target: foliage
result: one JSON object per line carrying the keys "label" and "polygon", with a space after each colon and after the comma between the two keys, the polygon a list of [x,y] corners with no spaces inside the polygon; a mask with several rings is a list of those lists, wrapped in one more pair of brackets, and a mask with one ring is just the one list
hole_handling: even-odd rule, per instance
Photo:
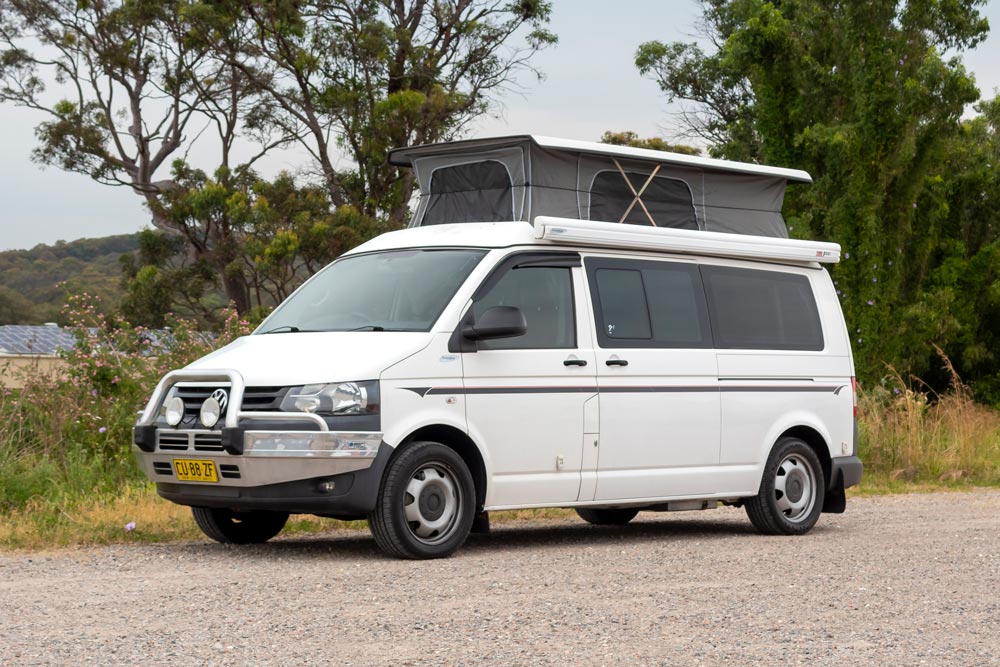
{"label": "foliage", "polygon": [[[121,293],[119,282],[120,269],[119,256],[134,251],[137,245],[136,235],[120,235],[94,239],[82,239],[70,242],[60,241],[53,245],[39,245],[29,250],[15,250],[0,252],[0,324],[41,324],[49,321],[67,324],[62,312],[66,291],[79,292],[86,290],[110,304],[117,304]],[[67,289],[59,287],[64,282]]]}
{"label": "foliage", "polygon": [[168,319],[167,334],[133,326],[122,318],[103,313],[98,298],[86,294],[70,297],[64,313],[78,337],[74,349],[63,354],[65,367],[47,374],[35,368],[20,369],[22,389],[0,389],[0,503],[20,503],[49,485],[56,489],[71,489],[81,492],[114,490],[121,484],[139,478],[128,447],[137,408],[143,405],[152,388],[167,371],[178,368],[249,331],[248,323],[231,311],[219,336],[208,340],[190,320]]}
{"label": "foliage", "polygon": [[[979,44],[989,27],[978,11],[982,0],[922,0],[830,3],[808,0],[774,3],[761,0],[709,0],[704,3],[704,26],[716,52],[708,54],[694,44],[642,44],[635,60],[641,72],[655,78],[670,99],[695,105],[685,118],[692,132],[713,141],[712,155],[803,168],[815,177],[815,185],[790,187],[784,210],[792,235],[838,241],[844,248],[843,261],[832,270],[852,335],[859,376],[871,384],[883,374],[886,362],[923,374],[933,366],[930,344],[935,341],[957,357],[974,382],[1000,369],[1000,363],[981,365],[991,354],[969,332],[986,328],[975,321],[993,288],[994,262],[986,246],[969,247],[965,239],[989,239],[992,216],[972,207],[978,188],[994,177],[978,166],[960,173],[948,161],[973,159],[996,149],[995,136],[986,136],[982,120],[964,128],[959,121],[965,107],[978,99],[978,91],[957,56],[944,57]],[[962,276],[961,263],[978,256],[978,267]],[[988,197],[997,193],[995,188],[978,192]]]}
{"label": "foliage", "polygon": [[[487,110],[493,97],[516,84],[516,75],[531,68],[530,59],[540,49],[557,41],[545,28],[552,8],[543,0],[458,0],[428,3],[422,0],[257,0],[218,2],[215,13],[203,12],[199,35],[262,93],[261,102],[248,122],[252,129],[293,137],[311,154],[336,209],[347,204],[368,218],[387,218],[391,228],[404,225],[414,184],[412,175],[386,162],[390,148],[450,139]],[[341,170],[336,164],[338,148],[354,165]]]}
{"label": "foliage", "polygon": [[119,304],[121,315],[130,322],[154,328],[164,328],[168,312],[194,318],[207,328],[215,324],[217,308],[223,307],[223,296],[217,293],[216,276],[204,259],[194,259],[185,250],[183,237],[148,228],[137,235],[138,247],[136,251],[121,256],[121,286],[124,293]]}
{"label": "foliage", "polygon": [[256,174],[248,170],[233,174],[221,168],[212,177],[179,161],[173,170],[179,187],[164,195],[166,214],[181,237],[152,230],[139,234],[139,253],[123,258],[125,296],[122,303],[122,313],[131,320],[149,326],[160,327],[169,311],[194,317],[209,329],[218,325],[226,302],[224,296],[241,295],[236,309],[258,320],[310,275],[346,251],[379,233],[384,227],[346,205],[332,211],[325,187],[298,184],[293,176],[283,172],[272,181],[258,179]]}
{"label": "foliage", "polygon": [[[188,0],[135,0],[111,2],[78,2],[74,0],[6,0],[0,7],[0,101],[32,109],[49,118],[35,129],[40,143],[33,155],[38,162],[87,175],[104,184],[128,186],[148,202],[158,224],[157,196],[172,185],[156,180],[156,174],[180,148],[192,141],[192,128],[206,116],[223,134],[233,130],[233,116],[239,104],[250,103],[241,79],[191,38],[190,11],[194,3]],[[55,98],[46,88],[56,83]]]}
{"label": "foliage", "polygon": [[606,131],[601,138],[601,143],[638,148],[671,152],[689,155],[701,155],[701,150],[695,147],[679,144],[672,144],[660,137],[652,137],[645,139],[640,138],[635,132],[631,131],[616,132]]}
{"label": "foliage", "polygon": [[[389,148],[450,138],[488,109],[493,96],[513,85],[535,51],[556,41],[544,28],[551,10],[544,0],[462,0],[428,3],[423,0],[226,0],[209,4],[195,0],[123,0],[79,3],[74,0],[8,0],[0,5],[0,101],[27,107],[49,117],[37,127],[36,161],[87,175],[104,184],[128,186],[145,200],[155,226],[183,238],[185,254],[146,247],[146,261],[124,265],[129,292],[124,310],[155,324],[174,303],[206,320],[218,304],[206,299],[216,282],[241,314],[264,308],[292,290],[310,264],[324,263],[381,229],[403,226],[414,187],[413,177],[386,162]],[[265,210],[252,166],[272,149],[295,142],[307,149],[313,159],[327,197],[317,193]],[[188,163],[188,154],[208,131],[217,151],[211,172]],[[240,140],[251,156],[240,164],[233,159]],[[285,176],[270,186],[274,193],[296,185]],[[22,305],[5,299],[11,317],[21,318]],[[354,167],[336,167],[338,149],[353,162]],[[289,219],[288,206],[302,208]],[[56,97],[46,90],[55,82]],[[191,283],[176,289],[177,280]]]}
{"label": "foliage", "polygon": [[952,387],[940,394],[926,392],[923,381],[907,382],[894,371],[874,387],[859,393],[859,454],[866,467],[865,474],[876,484],[892,481],[921,482],[932,481],[983,484],[995,483],[1000,475],[1000,413],[974,401],[968,387],[963,384],[947,357],[942,356]]}

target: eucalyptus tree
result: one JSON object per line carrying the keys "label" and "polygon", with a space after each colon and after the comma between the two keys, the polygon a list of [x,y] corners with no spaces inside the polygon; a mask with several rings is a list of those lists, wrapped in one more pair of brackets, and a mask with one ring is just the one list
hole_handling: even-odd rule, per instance
{"label": "eucalyptus tree", "polygon": [[[556,38],[544,28],[551,10],[544,0],[217,0],[1,0],[0,5],[0,101],[33,109],[46,117],[36,128],[39,143],[33,157],[40,163],[87,175],[102,184],[127,187],[145,199],[156,227],[182,237],[200,289],[212,275],[242,314],[284,295],[313,267],[383,229],[401,226],[407,218],[414,180],[385,161],[390,147],[454,138],[474,119],[487,112],[502,92],[518,87],[520,74],[534,71],[529,59]],[[269,208],[253,164],[272,149],[295,142],[312,158],[301,171],[314,175],[325,191],[326,212],[317,211],[315,192],[309,195],[310,222],[300,210],[293,221]],[[179,280],[193,280],[191,271],[176,273],[164,262],[125,268],[129,280],[140,280],[132,306],[190,302],[199,290],[185,289],[168,299],[163,291]],[[278,180],[269,191],[287,191],[290,182]],[[248,150],[250,156],[238,164],[233,157]]]}
{"label": "eucalyptus tree", "polygon": [[88,176],[102,184],[129,188],[146,201],[154,226],[185,238],[187,252],[213,269],[228,297],[243,311],[249,307],[246,282],[239,268],[239,230],[224,220],[204,220],[181,216],[172,210],[180,185],[170,171],[185,168],[182,157],[211,143],[211,160],[222,175],[242,172],[284,138],[260,138],[249,159],[235,166],[231,160],[245,113],[254,103],[254,92],[240,72],[222,59],[198,36],[196,20],[205,8],[187,0],[4,0],[0,5],[0,101],[32,109],[45,117],[36,128],[38,143],[32,155],[37,162]]}
{"label": "eucalyptus tree", "polygon": [[451,139],[488,110],[500,94],[519,86],[519,75],[537,73],[530,61],[537,51],[557,40],[545,27],[552,8],[543,0],[231,0],[218,3],[219,15],[205,22],[215,48],[264,95],[251,121],[252,127],[294,137],[310,155],[334,206],[351,205],[365,216],[387,219],[391,227],[404,224],[414,186],[412,175],[386,163],[389,148]]}

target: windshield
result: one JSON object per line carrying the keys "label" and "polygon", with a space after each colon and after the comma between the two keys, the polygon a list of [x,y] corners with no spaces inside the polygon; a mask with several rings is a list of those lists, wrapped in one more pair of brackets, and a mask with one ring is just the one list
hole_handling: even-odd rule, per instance
{"label": "windshield", "polygon": [[485,254],[484,250],[448,249],[444,250],[404,250],[374,253],[343,258],[327,267],[281,304],[259,329],[258,334],[306,331],[429,331],[457,290]]}

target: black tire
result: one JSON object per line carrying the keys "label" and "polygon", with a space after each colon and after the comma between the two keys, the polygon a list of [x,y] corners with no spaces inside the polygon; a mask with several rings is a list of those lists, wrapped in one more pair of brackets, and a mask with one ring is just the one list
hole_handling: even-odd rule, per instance
{"label": "black tire", "polygon": [[578,508],[575,511],[583,520],[591,524],[598,525],[615,525],[619,526],[627,524],[637,515],[639,510],[623,508],[624,509],[594,509]]}
{"label": "black tire", "polygon": [[264,543],[278,534],[284,527],[289,517],[289,513],[266,511],[254,511],[238,512],[224,508],[191,507],[192,513],[198,526],[206,536],[218,542],[226,544],[249,544]]}
{"label": "black tire", "polygon": [[476,493],[473,479],[464,461],[454,450],[436,442],[414,442],[404,447],[389,464],[382,481],[376,506],[368,518],[370,530],[379,548],[388,555],[401,558],[420,559],[442,558],[452,555],[468,537],[475,514]]}
{"label": "black tire", "polygon": [[779,440],[773,448],[765,466],[758,495],[747,500],[744,505],[750,521],[759,532],[770,535],[801,535],[810,531],[816,523],[823,508],[826,483],[821,463],[814,450],[803,441],[796,438],[788,437]]}

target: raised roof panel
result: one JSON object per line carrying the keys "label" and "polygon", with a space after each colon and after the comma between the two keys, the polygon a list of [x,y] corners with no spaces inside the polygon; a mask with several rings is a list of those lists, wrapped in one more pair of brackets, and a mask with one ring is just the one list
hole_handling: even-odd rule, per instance
{"label": "raised roof panel", "polygon": [[505,137],[477,139],[396,149],[389,154],[392,163],[413,168],[421,196],[410,226],[417,227],[432,224],[507,220],[533,222],[540,216],[600,221],[608,223],[788,238],[781,212],[786,182],[812,182],[804,171],[712,159],[668,152],[528,135]]}

